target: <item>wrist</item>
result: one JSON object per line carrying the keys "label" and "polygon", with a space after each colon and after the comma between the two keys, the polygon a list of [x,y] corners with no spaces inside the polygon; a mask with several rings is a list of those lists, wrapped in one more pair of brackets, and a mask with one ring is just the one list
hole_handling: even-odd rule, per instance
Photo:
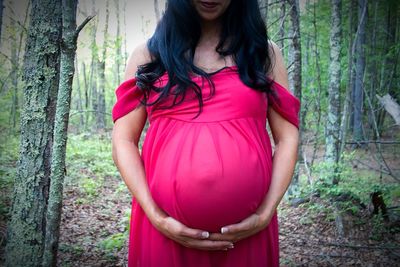
{"label": "wrist", "polygon": [[151,208],[149,212],[148,217],[152,224],[158,228],[162,223],[163,220],[168,217],[168,214],[167,214],[162,210],[158,207],[156,206],[152,208]]}
{"label": "wrist", "polygon": [[260,217],[261,223],[264,226],[268,225],[272,216],[273,216],[275,210],[274,210],[270,208],[261,210],[257,210],[255,213]]}

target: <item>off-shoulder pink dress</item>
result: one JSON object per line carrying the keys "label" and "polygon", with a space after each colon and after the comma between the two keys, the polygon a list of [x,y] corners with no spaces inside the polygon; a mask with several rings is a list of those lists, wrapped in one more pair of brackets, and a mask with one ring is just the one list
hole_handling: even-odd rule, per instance
{"label": "off-shoulder pink dress", "polygon": [[[141,154],[150,191],[156,203],[168,214],[191,228],[207,230],[211,232],[220,232],[220,227],[239,222],[253,213],[261,203],[269,188],[271,182],[272,160],[272,149],[266,126],[268,105],[272,106],[278,113],[298,128],[300,103],[299,99],[278,83],[273,84],[280,101],[248,87],[240,80],[237,66],[229,66],[212,73],[211,77],[215,85],[215,93],[210,99],[210,85],[198,75],[190,77],[202,87],[204,102],[203,110],[198,118],[191,120],[198,113],[198,100],[190,89],[182,103],[170,109],[153,109],[153,106],[146,107],[150,124],[143,145]],[[137,202],[132,197],[128,262],[128,267],[266,267],[279,266],[278,220],[276,210],[269,225],[265,229],[250,237],[236,242],[234,248],[227,251],[208,251],[188,248],[168,238],[154,228]],[[142,95],[141,91],[136,85],[136,78],[132,78],[120,84],[116,90],[117,100],[112,110],[112,118],[114,122],[131,111],[137,106]],[[166,84],[168,77],[165,73],[158,82],[160,86]],[[157,97],[157,93],[152,93],[151,102]],[[163,102],[164,105],[172,102]]]}

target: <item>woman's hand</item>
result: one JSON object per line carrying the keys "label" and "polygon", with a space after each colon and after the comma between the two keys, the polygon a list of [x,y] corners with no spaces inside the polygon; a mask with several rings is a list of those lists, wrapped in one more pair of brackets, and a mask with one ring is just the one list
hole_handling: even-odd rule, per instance
{"label": "woman's hand", "polygon": [[240,222],[240,223],[228,225],[221,228],[221,233],[211,233],[209,240],[219,241],[221,240],[235,242],[253,235],[257,233],[262,230],[269,224],[274,212],[270,212],[267,216],[263,216],[257,213],[254,213]]}
{"label": "woman's hand", "polygon": [[228,250],[229,248],[233,248],[233,243],[229,241],[223,240],[219,241],[215,240],[207,240],[210,234],[206,231],[190,228],[180,222],[172,217],[166,216],[157,220],[157,222],[153,224],[160,232],[169,238],[173,240],[186,247],[204,250]]}

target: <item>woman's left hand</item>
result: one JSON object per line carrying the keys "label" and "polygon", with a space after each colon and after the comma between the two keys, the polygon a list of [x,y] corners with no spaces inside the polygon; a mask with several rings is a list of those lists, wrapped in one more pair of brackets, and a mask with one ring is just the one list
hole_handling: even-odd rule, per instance
{"label": "woman's left hand", "polygon": [[259,214],[254,213],[237,224],[233,224],[225,226],[221,228],[221,233],[210,233],[209,240],[218,240],[235,242],[253,235],[262,230],[268,225],[274,213],[275,212],[270,212],[268,216],[264,217]]}

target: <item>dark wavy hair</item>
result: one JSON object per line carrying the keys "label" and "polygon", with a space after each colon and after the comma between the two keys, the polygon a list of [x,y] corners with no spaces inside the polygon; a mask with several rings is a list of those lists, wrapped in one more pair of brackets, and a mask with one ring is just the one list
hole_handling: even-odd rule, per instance
{"label": "dark wavy hair", "polygon": [[[199,112],[195,118],[202,112],[203,102],[202,90],[199,85],[190,78],[189,74],[194,73],[206,78],[212,89],[211,95],[215,94],[215,88],[209,74],[193,64],[194,53],[201,34],[200,18],[191,0],[167,0],[165,11],[153,35],[147,42],[147,47],[153,61],[139,66],[136,73],[137,85],[143,92],[143,98],[140,102],[144,105],[155,105],[170,95],[174,95],[173,105],[157,108],[170,108],[182,102],[188,89],[194,90],[199,102]],[[265,75],[271,72],[272,66],[270,52],[270,45],[266,27],[261,16],[258,0],[232,0],[222,16],[222,22],[219,42],[216,48],[217,53],[223,56],[231,55],[238,68],[239,75],[242,82],[250,88],[268,93],[272,93],[271,87],[272,81]],[[166,72],[168,76],[168,82],[162,87],[154,87],[154,82]],[[160,94],[152,104],[148,102],[151,90],[155,91]],[[176,85],[172,93],[171,88]]]}

